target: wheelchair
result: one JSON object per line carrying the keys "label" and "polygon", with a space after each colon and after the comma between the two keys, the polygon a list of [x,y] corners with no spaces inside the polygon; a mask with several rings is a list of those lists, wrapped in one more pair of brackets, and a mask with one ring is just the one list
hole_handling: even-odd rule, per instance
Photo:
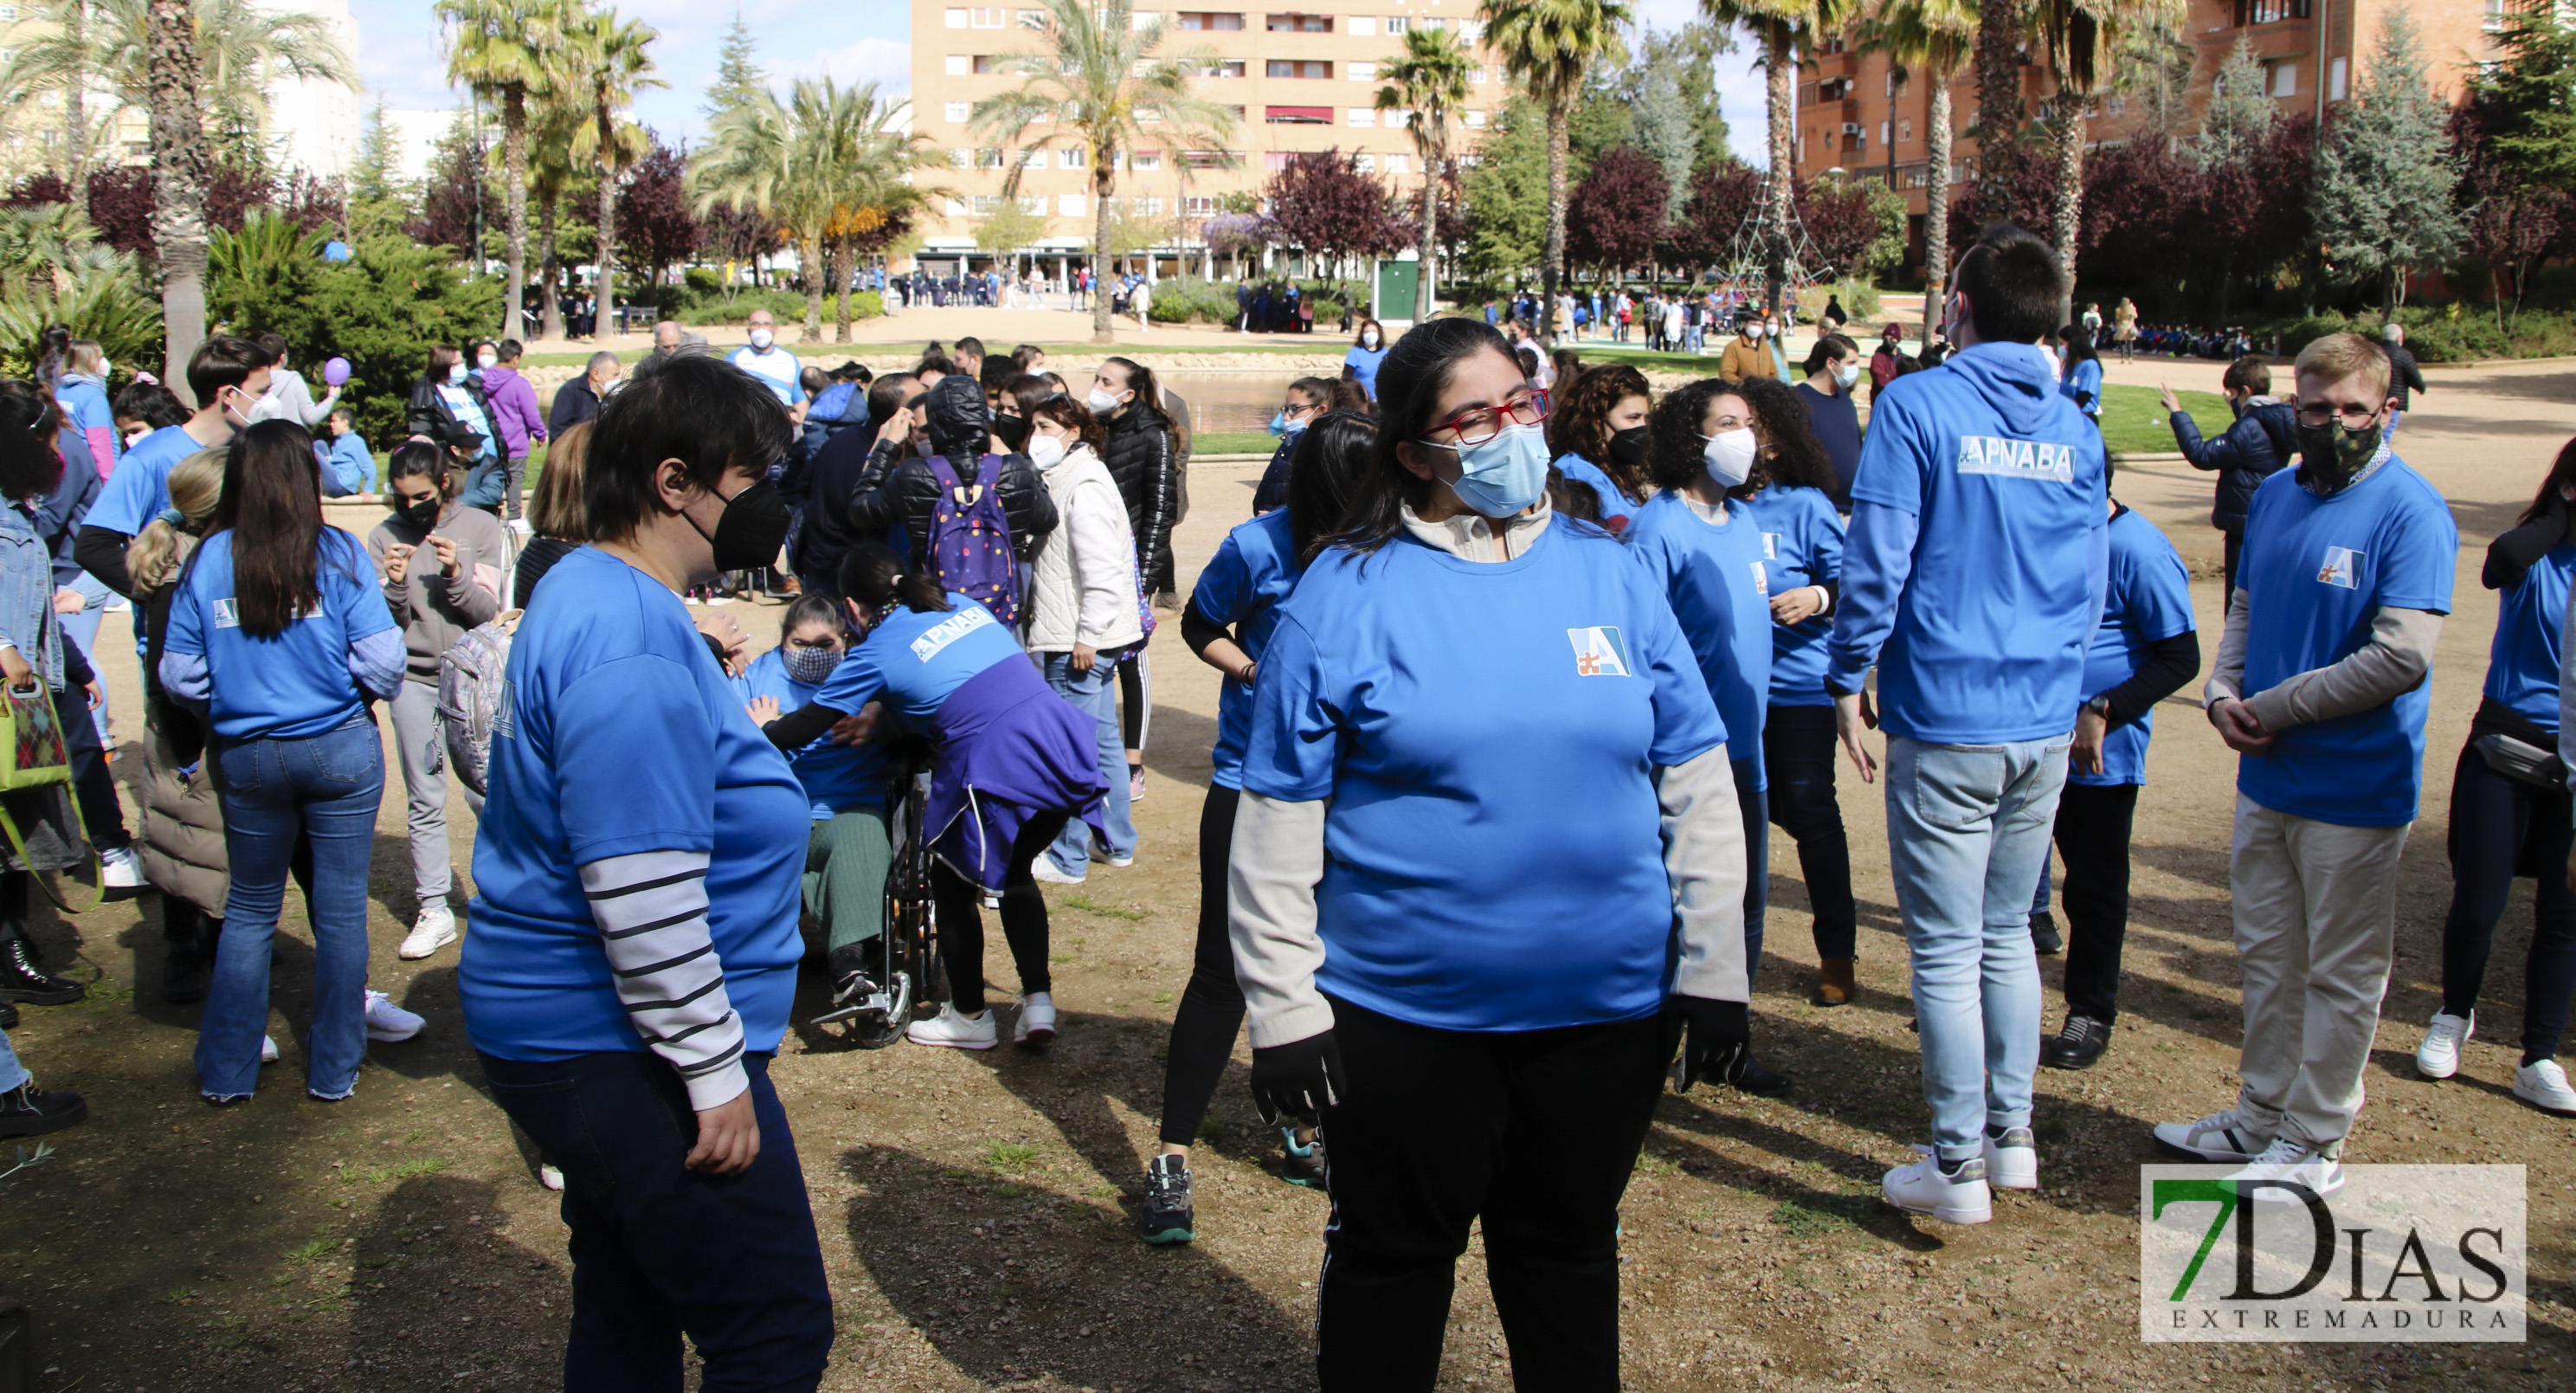
{"label": "wheelchair", "polygon": [[883,924],[868,973],[875,989],[812,1019],[814,1027],[843,1026],[845,1038],[861,1049],[881,1049],[899,1040],[919,1012],[934,1011],[942,998],[936,917],[932,886],[932,856],[923,819],[929,792],[931,752],[927,742],[902,741],[892,750],[892,786],[901,790],[888,809],[892,857],[885,886]]}

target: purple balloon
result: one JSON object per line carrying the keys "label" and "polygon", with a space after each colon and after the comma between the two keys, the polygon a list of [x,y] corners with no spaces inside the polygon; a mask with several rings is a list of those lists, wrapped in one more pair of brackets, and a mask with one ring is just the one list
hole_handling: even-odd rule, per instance
{"label": "purple balloon", "polygon": [[335,387],[343,385],[351,375],[351,366],[346,358],[336,356],[327,360],[323,366],[322,375],[327,385]]}

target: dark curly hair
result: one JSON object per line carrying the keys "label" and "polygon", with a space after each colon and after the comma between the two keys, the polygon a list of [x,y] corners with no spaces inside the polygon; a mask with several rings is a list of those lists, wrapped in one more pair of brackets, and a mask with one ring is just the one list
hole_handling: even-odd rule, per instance
{"label": "dark curly hair", "polygon": [[1548,447],[1557,455],[1574,454],[1597,465],[1634,498],[1649,493],[1649,480],[1633,471],[1624,471],[1612,458],[1608,417],[1618,404],[1631,396],[1653,397],[1646,379],[1636,368],[1623,364],[1604,364],[1585,371],[1556,399],[1546,425]]}
{"label": "dark curly hair", "polygon": [[1746,498],[1771,483],[1818,488],[1840,502],[1840,484],[1793,388],[1770,378],[1750,378],[1738,385],[1711,377],[1668,393],[1651,416],[1649,469],[1657,486],[1679,490],[1690,484],[1705,468],[1701,424],[1712,400],[1731,395],[1744,400],[1763,445],[1748,480],[1729,494]]}

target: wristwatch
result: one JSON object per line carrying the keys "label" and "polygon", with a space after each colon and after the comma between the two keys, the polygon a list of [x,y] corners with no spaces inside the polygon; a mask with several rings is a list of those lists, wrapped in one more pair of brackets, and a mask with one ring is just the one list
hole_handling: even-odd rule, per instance
{"label": "wristwatch", "polygon": [[2109,704],[2107,694],[2096,697],[2083,703],[2082,709],[2102,717],[2107,724]]}

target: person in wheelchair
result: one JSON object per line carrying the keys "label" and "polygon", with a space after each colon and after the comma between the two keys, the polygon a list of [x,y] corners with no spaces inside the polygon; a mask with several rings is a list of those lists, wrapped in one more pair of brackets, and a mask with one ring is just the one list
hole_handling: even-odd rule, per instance
{"label": "person in wheelchair", "polygon": [[905,572],[903,559],[880,543],[862,543],[844,557],[841,579],[847,615],[861,638],[836,665],[811,702],[763,727],[781,750],[799,750],[879,700],[904,729],[929,737],[935,748],[921,834],[935,858],[931,877],[950,996],[936,1017],[912,1023],[905,1034],[915,1043],[981,1050],[998,1044],[997,1023],[985,1004],[980,899],[995,895],[1021,985],[1013,1042],[1036,1047],[1053,1038],[1057,1022],[1049,975],[1047,913],[1030,870],[1036,857],[1074,817],[1101,829],[1104,793],[1092,721],[1052,691],[1007,627],[970,596],[945,591],[928,571]]}
{"label": "person in wheelchair", "polygon": [[[810,801],[812,817],[802,887],[804,913],[822,926],[834,1010],[845,1010],[877,987],[866,970],[884,922],[883,892],[891,857],[887,808],[889,758],[883,743],[869,740],[874,713],[862,712],[790,753],[791,766]],[[754,660],[736,683],[754,722],[765,727],[785,710],[809,705],[841,662],[854,639],[836,602],[827,595],[807,594],[785,608],[780,645]]]}

